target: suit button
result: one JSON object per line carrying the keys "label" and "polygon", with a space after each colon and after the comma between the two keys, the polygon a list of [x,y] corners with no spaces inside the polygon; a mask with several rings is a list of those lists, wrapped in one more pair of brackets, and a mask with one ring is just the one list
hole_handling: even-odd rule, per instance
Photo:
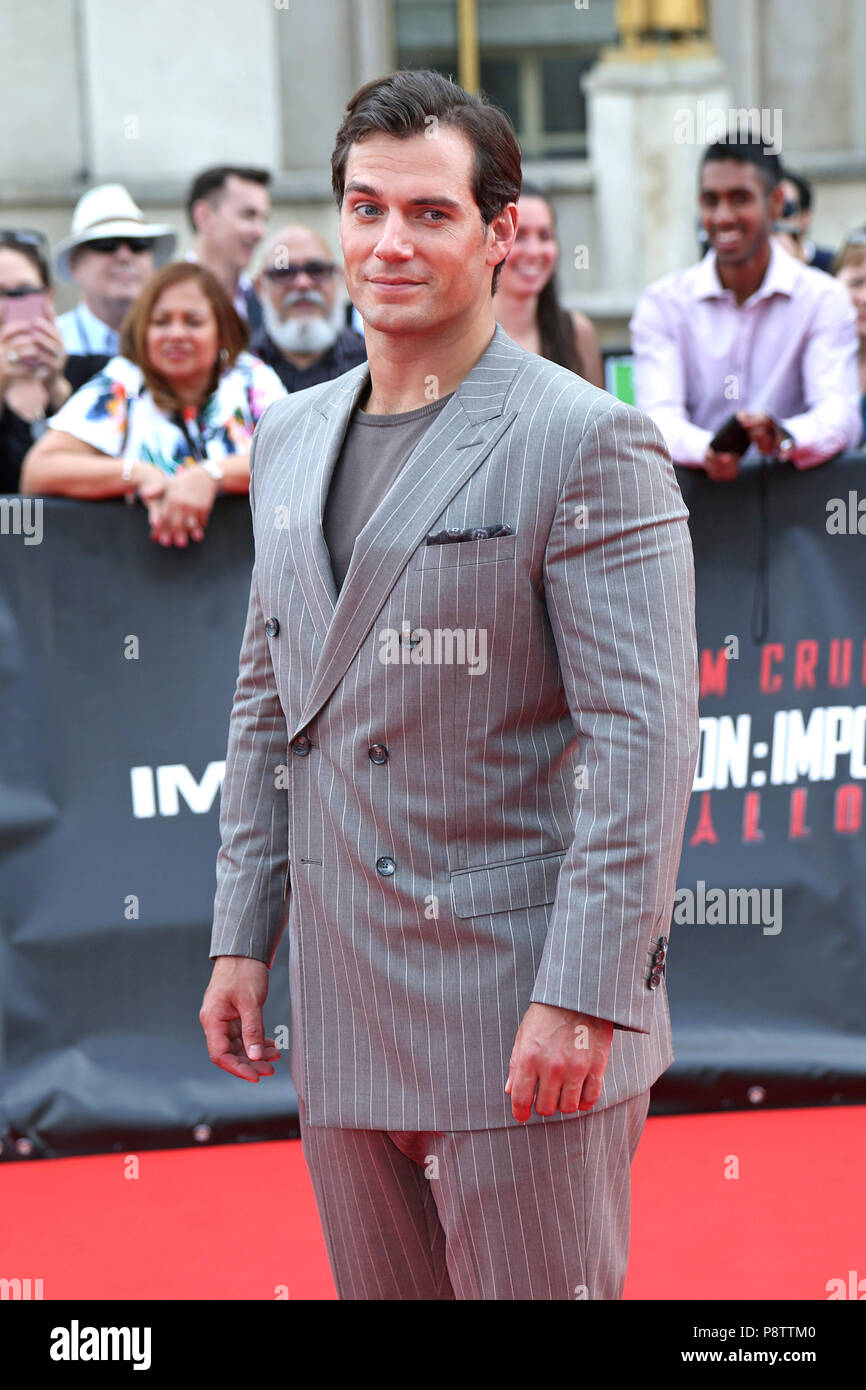
{"label": "suit button", "polygon": [[391,876],[395,871],[396,866],[394,860],[390,857],[386,856],[382,856],[376,860],[376,868],[380,875],[385,876]]}
{"label": "suit button", "polygon": [[371,746],[368,750],[368,756],[373,763],[382,764],[386,762],[389,756],[387,748],[383,745],[378,743]]}
{"label": "suit button", "polygon": [[668,939],[663,935],[659,937],[658,945],[658,949],[664,950],[668,943]]}
{"label": "suit button", "polygon": [[489,538],[488,531],[484,526],[479,528],[473,528],[471,532],[471,539],[476,540],[486,539]]}
{"label": "suit button", "polygon": [[660,948],[655,952],[654,959],[657,964],[665,960],[666,956],[666,951],[662,948]]}
{"label": "suit button", "polygon": [[309,752],[312,746],[311,740],[306,735],[300,734],[292,742],[291,746],[294,754],[300,756],[306,756]]}
{"label": "suit button", "polygon": [[266,632],[269,637],[275,637],[279,632],[279,621],[274,617],[269,617],[265,624],[265,628]]}
{"label": "suit button", "polygon": [[659,986],[661,978],[660,973],[654,972],[650,977],[648,982],[650,989],[655,989]]}

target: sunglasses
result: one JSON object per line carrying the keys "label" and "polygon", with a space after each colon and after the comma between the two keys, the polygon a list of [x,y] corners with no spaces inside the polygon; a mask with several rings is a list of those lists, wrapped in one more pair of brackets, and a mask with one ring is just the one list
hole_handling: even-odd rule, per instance
{"label": "sunglasses", "polygon": [[336,269],[335,264],[319,260],[311,260],[304,263],[290,264],[284,267],[267,268],[263,273],[269,279],[276,282],[288,282],[301,274],[305,274],[314,281],[321,281],[332,275]]}
{"label": "sunglasses", "polygon": [[82,244],[84,248],[107,254],[113,254],[122,246],[126,246],[135,254],[141,254],[153,250],[158,239],[152,237],[142,237],[138,238],[122,237],[107,237],[90,240]]}

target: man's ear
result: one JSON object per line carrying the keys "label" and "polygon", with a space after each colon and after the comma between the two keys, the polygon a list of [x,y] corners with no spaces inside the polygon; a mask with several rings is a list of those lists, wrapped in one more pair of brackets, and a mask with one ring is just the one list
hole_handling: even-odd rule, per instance
{"label": "man's ear", "polygon": [[197,199],[191,206],[190,211],[190,215],[196,234],[200,233],[204,228],[207,218],[207,212],[209,205],[206,199]]}
{"label": "man's ear", "polygon": [[785,194],[781,182],[771,191],[768,202],[768,208],[771,221],[775,223],[781,219],[782,214],[785,202]]}
{"label": "man's ear", "polygon": [[517,203],[510,202],[493,218],[487,231],[493,231],[493,235],[488,254],[493,258],[488,260],[488,264],[497,265],[504,261],[512,248],[516,235],[518,219]]}

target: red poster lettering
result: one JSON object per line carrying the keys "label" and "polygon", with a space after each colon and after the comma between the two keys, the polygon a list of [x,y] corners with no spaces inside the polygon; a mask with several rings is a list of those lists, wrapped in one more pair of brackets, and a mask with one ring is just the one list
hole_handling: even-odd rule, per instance
{"label": "red poster lettering", "polygon": [[743,842],[761,842],[765,836],[759,828],[760,806],[760,792],[749,791],[744,795]]}
{"label": "red poster lettering", "polygon": [[810,829],[805,823],[807,800],[808,793],[806,788],[796,788],[791,792],[789,822],[789,838],[793,839],[809,837]]}
{"label": "red poster lettering", "polygon": [[782,675],[777,672],[772,672],[771,667],[773,662],[781,663],[784,659],[784,645],[775,643],[764,644],[761,657],[759,687],[762,693],[772,693],[779,690],[782,684]]}
{"label": "red poster lettering", "polygon": [[844,834],[851,834],[859,832],[862,824],[862,787],[854,783],[839,785],[836,793],[834,805],[834,828],[837,833]]}
{"label": "red poster lettering", "polygon": [[805,687],[814,688],[816,683],[815,673],[819,652],[819,644],[817,640],[807,639],[797,643],[795,649],[795,660],[794,685],[798,690]]}
{"label": "red poster lettering", "polygon": [[712,820],[709,792],[702,792],[701,799],[699,817],[695,830],[689,842],[690,846],[705,842],[712,843],[718,843],[718,837],[715,831]]}

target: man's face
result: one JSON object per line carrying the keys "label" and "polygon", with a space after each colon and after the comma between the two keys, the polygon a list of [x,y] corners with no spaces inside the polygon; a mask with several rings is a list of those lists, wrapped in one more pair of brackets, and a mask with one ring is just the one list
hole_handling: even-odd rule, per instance
{"label": "man's face", "polygon": [[311,230],[293,227],[278,235],[269,250],[267,262],[257,283],[259,294],[271,305],[279,320],[329,318],[334,313],[339,287],[339,273],[327,248]]}
{"label": "man's face", "polygon": [[220,259],[239,271],[245,269],[266,230],[270,209],[270,197],[267,189],[259,183],[229,175],[223,187],[216,196],[213,205],[206,199],[201,201],[197,213],[197,226],[209,245]]}
{"label": "man's face", "polygon": [[345,189],[339,224],[349,295],[368,327],[387,333],[431,332],[450,324],[469,323],[491,304],[490,283],[492,270],[510,249],[516,224],[516,205],[512,203],[485,229],[471,189],[473,150],[467,139],[454,128],[441,127],[432,139],[423,134],[401,139],[378,133],[352,145],[347,158]]}
{"label": "man's face", "polygon": [[[100,250],[98,240],[93,246],[86,244],[75,252],[70,263],[71,274],[82,292],[85,301],[92,307],[102,303],[133,302],[146,280],[153,274],[154,258],[151,250],[133,251],[129,242],[119,241],[115,250]],[[140,246],[143,242],[135,240],[132,244]]]}
{"label": "man's face", "polygon": [[775,220],[779,218],[784,201],[784,195],[780,185],[768,196],[757,168],[750,163],[724,159],[709,161],[702,168],[699,201],[701,221],[710,245],[715,250],[718,264],[734,266],[746,262],[759,253],[768,241]]}

